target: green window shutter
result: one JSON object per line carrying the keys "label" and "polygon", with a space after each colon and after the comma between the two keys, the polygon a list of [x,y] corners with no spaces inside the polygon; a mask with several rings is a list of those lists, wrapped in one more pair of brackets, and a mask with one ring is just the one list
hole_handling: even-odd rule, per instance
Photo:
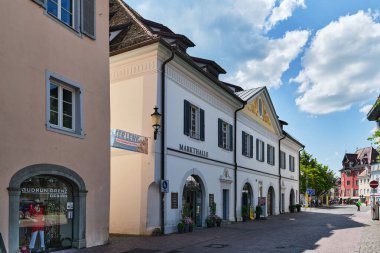
{"label": "green window shutter", "polygon": [[253,136],[250,135],[250,158],[253,158]]}
{"label": "green window shutter", "polygon": [[190,103],[186,100],[184,100],[184,134],[188,136],[189,136],[190,132]]}
{"label": "green window shutter", "polygon": [[246,141],[245,134],[246,134],[243,130],[242,133],[242,155],[246,156],[247,155],[246,146]]}
{"label": "green window shutter", "polygon": [[259,141],[260,140],[256,139],[256,159],[259,160],[260,159],[259,156]]}
{"label": "green window shutter", "polygon": [[264,144],[265,146],[264,142],[261,142],[261,151],[262,149],[261,159],[262,163],[264,161],[265,153],[264,147],[265,148]]}
{"label": "green window shutter", "polygon": [[275,165],[275,147],[272,147],[273,152],[272,153],[272,165]]}
{"label": "green window shutter", "polygon": [[96,11],[95,12],[96,8],[95,0],[81,0],[81,32],[87,36],[93,39],[95,39],[96,33],[96,19],[95,15]]}
{"label": "green window shutter", "polygon": [[46,2],[45,1],[47,0],[31,0],[34,2],[41,6],[41,7],[46,8],[45,5],[46,7]]}
{"label": "green window shutter", "polygon": [[218,146],[221,147],[222,147],[222,120],[220,119],[218,119]]}
{"label": "green window shutter", "polygon": [[270,153],[270,146],[271,145],[267,144],[267,163],[270,164],[271,164],[271,160],[270,157],[271,159],[270,155],[271,151]]}
{"label": "green window shutter", "polygon": [[231,125],[229,125],[229,142],[230,140],[229,145],[229,150],[232,151],[233,149],[233,126]]}
{"label": "green window shutter", "polygon": [[205,140],[205,113],[203,109],[200,109],[200,140],[203,141]]}

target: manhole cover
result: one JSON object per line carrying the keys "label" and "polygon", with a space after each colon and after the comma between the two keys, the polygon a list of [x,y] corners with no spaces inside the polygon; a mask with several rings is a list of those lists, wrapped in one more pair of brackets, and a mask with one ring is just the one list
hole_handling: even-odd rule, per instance
{"label": "manhole cover", "polygon": [[228,246],[227,244],[211,244],[204,247],[215,248],[224,248]]}
{"label": "manhole cover", "polygon": [[144,249],[136,248],[131,250],[123,252],[121,253],[156,253],[160,250]]}

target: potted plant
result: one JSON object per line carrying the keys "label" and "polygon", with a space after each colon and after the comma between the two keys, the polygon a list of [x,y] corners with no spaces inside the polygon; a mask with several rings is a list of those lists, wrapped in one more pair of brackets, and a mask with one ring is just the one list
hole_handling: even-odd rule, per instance
{"label": "potted plant", "polygon": [[245,205],[243,205],[242,208],[242,218],[243,222],[247,221],[248,219],[248,207]]}
{"label": "potted plant", "polygon": [[206,223],[207,227],[213,227],[214,226],[214,222],[212,218],[209,216],[206,218]]}
{"label": "potted plant", "polygon": [[294,205],[290,205],[289,208],[290,212],[294,213],[296,206]]}
{"label": "potted plant", "polygon": [[301,212],[301,209],[302,205],[300,204],[296,204],[296,206],[297,212]]}
{"label": "potted plant", "polygon": [[189,224],[189,232],[192,232],[194,228],[194,223],[193,222]]}
{"label": "potted plant", "polygon": [[190,230],[190,224],[192,224],[192,221],[190,217],[184,217],[182,224],[183,223],[185,227],[185,232],[189,232]]}
{"label": "potted plant", "polygon": [[185,225],[181,222],[180,221],[177,225],[178,233],[183,233],[184,231],[184,229]]}
{"label": "potted plant", "polygon": [[216,216],[216,226],[219,227],[220,227],[222,222],[222,218],[218,216]]}
{"label": "potted plant", "polygon": [[260,218],[261,213],[262,215],[262,210],[261,206],[257,205],[255,211],[256,219],[259,220]]}

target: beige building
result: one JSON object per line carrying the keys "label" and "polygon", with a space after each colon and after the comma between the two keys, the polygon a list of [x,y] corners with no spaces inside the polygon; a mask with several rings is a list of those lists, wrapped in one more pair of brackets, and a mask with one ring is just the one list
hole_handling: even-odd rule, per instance
{"label": "beige building", "polygon": [[108,31],[109,21],[108,15],[109,2],[101,0],[36,0],[0,1],[0,142],[0,232],[7,252],[14,253],[29,247],[38,250],[57,250],[65,248],[81,248],[104,244],[108,239],[109,215],[109,69]]}

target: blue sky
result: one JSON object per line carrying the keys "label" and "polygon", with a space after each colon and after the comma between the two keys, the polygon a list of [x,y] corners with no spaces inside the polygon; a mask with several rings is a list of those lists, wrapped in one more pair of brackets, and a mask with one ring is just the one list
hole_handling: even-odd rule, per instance
{"label": "blue sky", "polygon": [[367,139],[375,127],[374,122],[367,122],[365,115],[380,93],[380,1],[375,0],[208,0],[126,0],[127,3],[145,18],[164,24],[174,31],[185,35],[197,45],[188,51],[190,55],[214,60],[228,72],[221,79],[241,86],[246,89],[265,85],[269,88],[272,101],[280,118],[288,122],[287,131],[306,145],[306,150],[323,163],[336,172],[341,168],[341,161],[345,152],[353,152],[358,148],[372,145]]}

